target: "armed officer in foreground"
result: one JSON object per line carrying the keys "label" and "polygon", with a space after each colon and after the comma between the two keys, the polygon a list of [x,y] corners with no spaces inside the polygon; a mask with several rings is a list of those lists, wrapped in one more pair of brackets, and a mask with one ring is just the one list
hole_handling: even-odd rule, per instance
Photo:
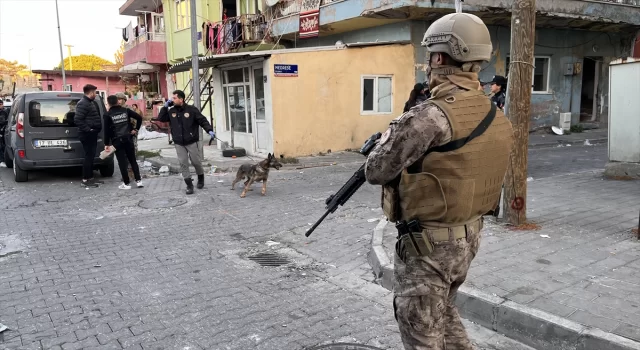
{"label": "armed officer in foreground", "polygon": [[422,45],[427,47],[429,61],[427,71],[432,97],[391,122],[389,127],[369,155],[365,167],[365,176],[369,183],[383,185],[382,201],[384,212],[390,222],[396,222],[399,234],[396,245],[394,310],[405,348],[418,350],[473,349],[454,303],[457,290],[464,281],[471,262],[478,250],[483,222],[482,215],[495,208],[500,195],[502,182],[506,172],[513,140],[512,124],[479,89],[478,74],[482,63],[490,60],[492,47],[489,31],[481,19],[472,14],[456,13],[447,15],[434,22],[425,33]]}

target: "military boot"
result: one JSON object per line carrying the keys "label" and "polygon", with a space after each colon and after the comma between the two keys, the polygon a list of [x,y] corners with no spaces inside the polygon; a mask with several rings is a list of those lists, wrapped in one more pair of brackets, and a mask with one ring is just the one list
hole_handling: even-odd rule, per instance
{"label": "military boot", "polygon": [[194,190],[193,181],[191,178],[188,178],[184,179],[186,186],[187,184],[186,194],[189,195],[194,193]]}
{"label": "military boot", "polygon": [[198,189],[202,189],[204,187],[204,183],[205,177],[203,173],[202,175],[198,175],[197,187]]}

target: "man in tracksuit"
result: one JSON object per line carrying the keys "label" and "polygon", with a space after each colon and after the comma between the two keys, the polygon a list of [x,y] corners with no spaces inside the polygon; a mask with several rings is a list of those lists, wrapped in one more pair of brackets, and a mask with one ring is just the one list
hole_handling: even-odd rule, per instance
{"label": "man in tracksuit", "polygon": [[[115,153],[121,173],[123,182],[118,188],[126,190],[131,189],[130,180],[128,173],[128,163],[130,164],[133,171],[137,187],[143,187],[139,168],[136,160],[133,139],[138,132],[142,122],[142,117],[138,114],[129,109],[119,105],[117,96],[113,95],[107,97],[109,107],[109,111],[104,115],[105,135],[105,150],[108,150],[111,145],[116,149]],[[135,119],[137,123],[135,129],[130,121],[131,119]]]}
{"label": "man in tracksuit", "polygon": [[96,187],[104,182],[93,179],[93,163],[96,155],[98,135],[102,129],[102,118],[100,114],[100,110],[95,100],[97,87],[88,83],[83,88],[84,96],[77,104],[75,114],[74,121],[79,131],[79,138],[83,147],[84,152],[83,173],[83,177],[81,185],[85,187]]}
{"label": "man in tracksuit", "polygon": [[185,96],[184,92],[180,90],[173,91],[173,100],[167,102],[158,115],[158,120],[162,122],[169,122],[173,141],[176,149],[182,175],[187,186],[186,194],[193,194],[194,190],[189,167],[189,158],[195,168],[198,179],[197,187],[201,190],[204,186],[204,170],[202,166],[197,142],[199,141],[199,127],[202,127],[213,138],[215,134],[211,125],[196,107],[185,103]]}

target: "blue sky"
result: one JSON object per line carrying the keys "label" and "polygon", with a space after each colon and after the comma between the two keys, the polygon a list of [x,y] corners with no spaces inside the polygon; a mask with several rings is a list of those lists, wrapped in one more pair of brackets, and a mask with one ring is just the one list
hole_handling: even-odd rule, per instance
{"label": "blue sky", "polygon": [[[33,69],[51,69],[60,63],[60,57],[55,6],[55,0],[0,0],[0,58],[12,61],[16,60],[28,66],[29,62],[29,49],[33,48],[31,52],[31,63]],[[135,24],[135,17],[119,15],[119,7],[124,4],[127,0],[58,0],[62,38],[62,44],[74,45],[71,49],[74,56],[82,54],[94,54],[111,61],[121,42],[121,29],[117,29],[125,26],[131,21]],[[63,47],[64,58],[67,58],[67,48]]]}

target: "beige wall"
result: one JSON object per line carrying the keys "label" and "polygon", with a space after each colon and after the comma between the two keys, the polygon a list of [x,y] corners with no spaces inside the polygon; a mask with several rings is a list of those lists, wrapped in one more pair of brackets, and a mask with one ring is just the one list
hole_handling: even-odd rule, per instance
{"label": "beige wall", "polygon": [[[269,76],[271,88],[273,115],[273,131],[274,151],[275,155],[300,156],[325,152],[330,149],[334,152],[347,149],[359,149],[364,141],[376,132],[386,130],[390,121],[400,115],[411,90],[415,84],[413,47],[409,45],[388,45],[334,50],[273,54],[269,62]],[[361,115],[361,75],[392,75],[393,112],[389,114],[369,115]],[[274,77],[273,72],[273,64],[298,64],[299,77]]]}

